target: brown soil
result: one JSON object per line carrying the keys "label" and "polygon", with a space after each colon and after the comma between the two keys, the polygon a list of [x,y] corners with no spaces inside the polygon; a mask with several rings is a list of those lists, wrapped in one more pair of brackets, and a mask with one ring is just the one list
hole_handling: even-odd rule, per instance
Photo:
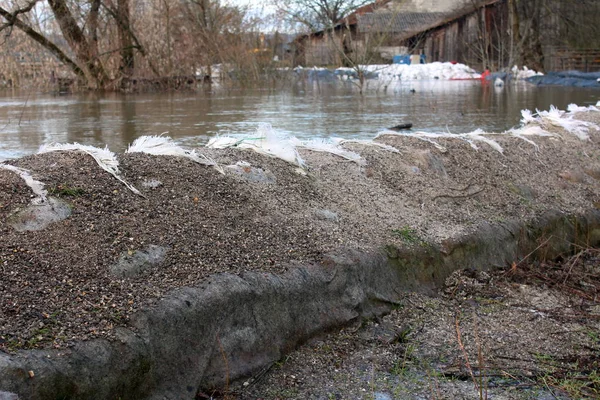
{"label": "brown soil", "polygon": [[[63,347],[82,339],[113,336],[115,326],[126,325],[131,314],[177,287],[199,285],[210,275],[221,272],[238,273],[248,270],[283,272],[297,263],[318,262],[324,253],[342,246],[364,250],[377,249],[387,244],[408,245],[427,241],[435,245],[474,231],[483,222],[501,223],[511,218],[528,219],[552,208],[573,214],[600,204],[600,183],[595,173],[600,170],[599,134],[594,134],[591,142],[583,142],[562,131],[562,139],[537,138],[538,148],[517,138],[497,138],[505,149],[503,156],[483,143],[476,152],[467,143],[444,139],[445,153],[418,139],[388,136],[379,140],[402,149],[402,154],[389,153],[374,147],[352,146],[368,160],[365,168],[324,153],[302,153],[310,167],[309,176],[298,175],[288,163],[246,151],[204,151],[224,166],[243,160],[275,176],[275,183],[250,182],[235,173],[219,174],[216,170],[179,158],[138,154],[120,156],[122,175],[146,196],[137,196],[95,164],[91,157],[77,152],[42,154],[11,161],[13,165],[29,169],[53,194],[72,205],[73,215],[40,231],[17,232],[8,222],[12,216],[31,201],[31,192],[13,172],[0,171],[0,349]],[[117,278],[108,271],[122,256],[144,249],[151,244],[167,248],[165,262],[141,275],[129,278]],[[143,184],[153,179],[162,183],[154,189]],[[600,122],[600,116],[589,112],[583,116]]]}

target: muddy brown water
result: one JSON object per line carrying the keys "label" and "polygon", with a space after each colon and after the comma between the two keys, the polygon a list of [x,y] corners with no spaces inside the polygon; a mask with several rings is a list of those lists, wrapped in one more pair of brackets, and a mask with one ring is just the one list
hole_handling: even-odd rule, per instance
{"label": "muddy brown water", "polygon": [[211,136],[218,134],[240,134],[253,132],[261,123],[271,124],[275,129],[301,138],[334,136],[358,138],[371,138],[384,128],[408,122],[413,123],[413,130],[461,133],[481,128],[487,131],[502,131],[519,124],[521,109],[547,109],[552,104],[563,109],[570,103],[582,105],[596,104],[600,97],[600,90],[558,87],[537,87],[524,83],[497,88],[490,84],[482,85],[479,81],[473,82],[422,81],[405,83],[384,93],[367,91],[364,96],[358,96],[351,85],[344,86],[330,84],[307,86],[300,85],[288,90],[251,90],[237,91],[217,90],[199,92],[122,95],[113,93],[57,95],[35,93],[31,91],[0,91],[0,160],[17,157],[35,152],[40,145],[55,142],[76,142],[97,146],[107,145],[112,151],[122,151],[138,136],[167,132],[181,143],[192,146],[204,144]]}

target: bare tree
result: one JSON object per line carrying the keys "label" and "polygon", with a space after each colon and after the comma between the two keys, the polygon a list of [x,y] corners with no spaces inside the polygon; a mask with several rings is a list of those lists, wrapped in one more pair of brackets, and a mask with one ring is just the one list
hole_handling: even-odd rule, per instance
{"label": "bare tree", "polygon": [[374,2],[371,0],[274,0],[275,5],[281,14],[293,25],[298,24],[306,30],[313,32],[332,28],[337,24],[341,22],[343,18],[347,16],[362,6]]}
{"label": "bare tree", "polygon": [[72,11],[68,6],[65,0],[48,0],[49,5],[59,26],[63,36],[71,50],[74,53],[80,67],[84,72],[88,86],[95,88],[103,88],[108,84],[109,78],[99,58],[95,57],[93,47],[81,26],[78,23]]}
{"label": "bare tree", "polygon": [[518,27],[514,26],[513,35],[516,35],[520,39],[515,49],[517,53],[515,58],[518,64],[521,63],[539,71],[544,71],[544,56],[541,39],[542,33],[541,27],[542,21],[545,0],[530,0],[526,1],[520,0],[514,0],[517,18],[513,24],[518,23]]}
{"label": "bare tree", "polygon": [[[298,13],[291,13],[296,9],[290,8],[288,18],[300,23],[304,23],[306,27],[311,28],[310,21],[315,21],[318,27],[325,27],[318,33],[326,42],[325,48],[333,55],[332,60],[336,63],[352,69],[357,79],[353,81],[356,85],[360,94],[362,94],[366,80],[366,66],[380,60],[379,48],[389,41],[394,34],[394,22],[399,10],[385,13],[385,18],[378,22],[377,26],[364,30],[360,29],[360,16],[367,12],[371,13],[387,4],[390,0],[364,1],[293,0],[294,5],[302,10],[301,19]],[[363,7],[366,2],[369,6]]]}
{"label": "bare tree", "polygon": [[[169,88],[171,79],[193,83],[195,74],[202,69],[210,76],[213,64],[226,64],[232,68],[239,66],[237,75],[257,79],[272,61],[274,52],[261,39],[256,18],[250,18],[245,8],[227,5],[221,0],[0,0],[0,28],[6,37],[21,40],[25,37],[37,45],[39,54],[51,54],[66,67],[59,72],[62,76],[67,69],[83,86],[94,89],[109,89],[136,90],[132,85],[145,82],[154,87]],[[2,65],[13,73],[24,60],[9,58],[0,61],[0,75]],[[43,25],[35,18],[41,12],[45,21]],[[15,38],[14,29],[22,33]]]}
{"label": "bare tree", "polygon": [[353,70],[357,79],[355,83],[362,96],[367,77],[367,66],[371,64],[381,62],[381,56],[380,49],[387,44],[393,43],[394,31],[393,25],[398,12],[396,11],[388,14],[385,22],[375,30],[362,30],[353,31],[350,26],[347,18],[344,22],[344,29],[340,35],[342,40],[332,42],[336,51],[340,55],[343,65]]}
{"label": "bare tree", "polygon": [[514,63],[526,65],[543,72],[545,57],[544,47],[554,47],[561,46],[573,49],[597,49],[600,45],[600,1],[596,0],[509,0],[509,11],[511,15],[512,26],[511,30],[513,54]]}
{"label": "bare tree", "polygon": [[[5,20],[0,29],[10,34],[15,26],[68,67],[84,86],[95,89],[106,88],[119,82],[121,78],[132,76],[134,69],[134,49],[145,55],[145,50],[131,29],[129,0],[116,0],[116,6],[109,0],[87,0],[83,1],[73,0],[28,0],[23,7],[23,2],[14,1],[7,7],[0,7],[0,16]],[[56,35],[50,30],[35,26],[29,16],[36,7],[42,7],[46,15],[52,19],[60,34]],[[119,54],[118,69],[110,70],[115,53]],[[111,38],[118,36],[117,43]],[[99,33],[102,24],[103,34]],[[100,50],[104,41],[103,51]]]}
{"label": "bare tree", "polygon": [[230,53],[239,41],[242,34],[242,28],[244,24],[245,10],[240,7],[225,6],[218,1],[214,0],[182,0],[183,14],[187,19],[188,25],[195,40],[195,45],[202,56],[201,64],[205,69],[208,76],[212,76],[211,65],[216,64],[223,63],[230,59]]}
{"label": "bare tree", "polygon": [[27,15],[41,0],[31,0],[21,7],[14,5],[10,8],[0,7],[0,14],[4,19],[5,22],[0,26],[0,31],[8,31],[8,36],[14,27],[24,32],[27,36],[50,52],[68,67],[69,67],[76,76],[81,79],[86,79],[86,71],[89,76],[91,72],[83,70],[71,57],[48,38],[33,27],[26,19]]}

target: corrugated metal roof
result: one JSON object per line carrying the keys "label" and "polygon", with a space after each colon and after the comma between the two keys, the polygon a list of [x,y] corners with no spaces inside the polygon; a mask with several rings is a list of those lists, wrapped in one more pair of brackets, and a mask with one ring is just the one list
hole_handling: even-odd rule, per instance
{"label": "corrugated metal roof", "polygon": [[423,30],[423,27],[428,27],[444,20],[448,17],[448,13],[370,13],[358,16],[358,28],[359,32],[364,33],[378,32],[379,33],[393,33],[397,34],[417,32]]}
{"label": "corrugated metal roof", "polygon": [[[391,2],[391,0],[379,0],[364,6],[341,21],[333,29],[342,29],[350,25],[358,25],[358,31],[362,33],[392,33],[405,39],[417,34],[440,26],[453,21],[465,15],[469,14],[482,7],[491,5],[506,0],[471,0],[472,2],[455,11],[446,13],[434,12],[425,13],[411,12],[377,12],[377,10],[383,8]],[[321,35],[326,31],[321,31],[299,36],[293,41],[298,42],[308,37]]]}
{"label": "corrugated metal roof", "polygon": [[358,28],[359,32],[366,33],[376,32],[381,33],[391,33],[407,38],[411,36],[453,21],[465,15],[469,14],[482,7],[491,5],[499,2],[502,0],[473,0],[473,3],[469,4],[464,7],[453,12],[443,13],[409,13],[405,12],[387,13],[370,13],[358,16]]}
{"label": "corrugated metal roof", "polygon": [[367,13],[372,13],[388,4],[392,0],[376,0],[375,2],[367,4],[357,9],[349,15],[341,19],[335,26],[344,25],[353,25],[357,22],[357,18]]}

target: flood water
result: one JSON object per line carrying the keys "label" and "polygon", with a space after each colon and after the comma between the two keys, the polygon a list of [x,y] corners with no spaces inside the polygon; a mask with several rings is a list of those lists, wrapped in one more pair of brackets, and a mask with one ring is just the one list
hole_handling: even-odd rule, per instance
{"label": "flood water", "polygon": [[97,146],[107,146],[114,151],[122,151],[136,138],[143,135],[154,135],[166,132],[180,143],[189,146],[200,146],[215,134],[240,134],[253,132],[261,123],[271,124],[274,129],[302,138],[335,136],[358,138],[371,138],[384,128],[407,122],[413,123],[413,130],[460,133],[469,132],[479,128],[492,132],[503,131],[519,124],[521,109],[548,109],[551,104],[563,109],[570,103],[581,105],[595,104],[600,98],[600,90],[559,87],[536,87],[522,83],[499,88],[476,81],[428,81],[406,83],[385,92],[368,91],[362,96],[357,94],[355,88],[347,84],[299,85],[287,90],[260,90],[199,92],[123,95],[113,93],[60,95],[42,94],[25,91],[0,91],[0,160],[35,153],[41,144],[76,142]]}

